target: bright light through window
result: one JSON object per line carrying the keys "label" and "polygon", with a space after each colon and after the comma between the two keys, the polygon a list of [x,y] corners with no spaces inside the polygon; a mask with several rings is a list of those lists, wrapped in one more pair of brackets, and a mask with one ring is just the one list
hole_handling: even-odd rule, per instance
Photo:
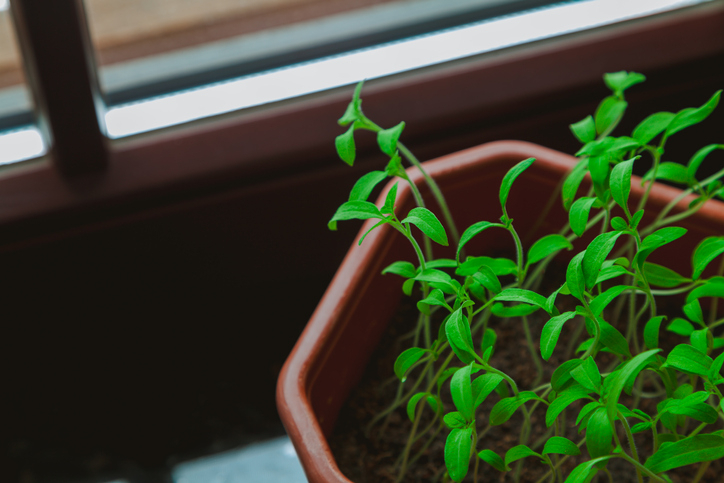
{"label": "bright light through window", "polygon": [[9,1],[7,0],[0,0],[0,11],[5,10],[7,10],[9,7]]}

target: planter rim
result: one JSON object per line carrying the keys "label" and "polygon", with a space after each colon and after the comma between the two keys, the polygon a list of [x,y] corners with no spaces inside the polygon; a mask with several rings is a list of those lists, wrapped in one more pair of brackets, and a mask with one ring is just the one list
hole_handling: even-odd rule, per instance
{"label": "planter rim", "polygon": [[[317,376],[319,367],[324,358],[323,348],[333,340],[334,322],[341,312],[343,296],[351,291],[352,287],[361,286],[359,267],[379,249],[385,237],[385,230],[379,229],[369,234],[362,245],[358,244],[360,237],[375,224],[373,220],[366,220],[326,291],[282,368],[277,384],[277,402],[278,412],[310,481],[320,481],[340,483],[351,483],[338,468],[313,408],[310,397],[310,388]],[[519,141],[497,141],[484,144],[425,162],[425,169],[431,177],[438,178],[477,163],[483,158],[493,160],[535,157],[537,164],[562,175],[569,171],[577,161],[575,157],[531,143]],[[649,201],[660,201],[675,198],[682,190],[657,183],[651,191]],[[704,220],[721,218],[721,203],[705,203],[696,215]],[[415,185],[422,185],[425,181],[417,168],[409,168],[406,172]],[[398,189],[398,200],[411,195],[408,187],[401,183]],[[385,187],[378,200],[379,205],[394,182],[394,179]],[[685,207],[694,196],[690,194],[676,205]],[[638,189],[640,177],[633,177],[633,191]]]}

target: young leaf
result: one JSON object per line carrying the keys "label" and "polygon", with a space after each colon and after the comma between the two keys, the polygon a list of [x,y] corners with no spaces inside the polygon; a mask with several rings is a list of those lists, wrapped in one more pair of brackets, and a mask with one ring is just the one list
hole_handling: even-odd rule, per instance
{"label": "young leaf", "polygon": [[585,286],[588,290],[593,287],[598,276],[600,270],[604,261],[608,256],[616,242],[622,233],[620,232],[606,232],[596,237],[589,245],[585,252],[582,263],[582,269],[585,282]]}
{"label": "young leaf", "polygon": [[392,187],[388,192],[386,196],[385,202],[383,206],[380,211],[383,214],[394,214],[394,206],[396,199],[397,191],[399,183],[395,183]]}
{"label": "young leaf", "polygon": [[433,289],[428,295],[425,299],[421,300],[417,303],[417,306],[420,311],[429,315],[429,306],[442,306],[447,308],[452,311],[445,299],[444,295],[442,291],[438,289]]}
{"label": "young leaf", "polygon": [[578,140],[582,143],[587,143],[594,140],[596,136],[596,132],[595,123],[592,116],[589,115],[582,120],[569,126],[571,131]]}
{"label": "young leaf", "polygon": [[718,236],[720,237],[709,237],[704,239],[696,248],[692,256],[692,266],[693,270],[692,277],[695,281],[698,279],[709,264],[713,260],[724,252],[724,237]]}
{"label": "young leaf", "polygon": [[[442,420],[446,426],[451,429],[459,428],[463,428],[467,427],[467,422],[465,418],[458,411],[445,414]],[[414,412],[410,418],[412,422],[414,419]],[[408,416],[410,416],[409,407],[408,403]]]}
{"label": "young leaf", "polygon": [[589,356],[583,363],[572,370],[571,374],[574,379],[585,388],[594,392],[599,393],[601,389],[601,375],[595,362],[592,357]]}
{"label": "young leaf", "polygon": [[706,103],[698,108],[689,108],[683,109],[676,114],[666,129],[664,137],[665,139],[677,132],[688,127],[701,122],[713,112],[717,105],[722,91],[720,90],[715,93]]}
{"label": "young leaf", "polygon": [[529,158],[520,162],[508,171],[504,177],[501,184],[499,197],[500,199],[501,207],[505,207],[510,190],[515,179],[532,164],[536,160],[533,158]]}
{"label": "young leaf", "polygon": [[366,201],[374,188],[378,184],[383,180],[387,178],[387,174],[382,171],[373,171],[363,176],[356,182],[351,191],[349,197],[349,201]]}
{"label": "young leaf", "polygon": [[384,219],[384,217],[378,208],[372,203],[365,201],[349,201],[342,204],[337,210],[335,214],[329,222],[330,228],[332,223],[342,220],[359,219],[364,220],[374,218]]}
{"label": "young leaf", "polygon": [[[678,163],[670,162],[664,162],[659,164],[656,174],[656,180],[662,179],[664,180],[682,184],[688,184],[690,179],[688,175],[686,167]],[[641,183],[642,187],[646,181],[653,181],[654,172],[652,167],[642,178]]]}
{"label": "young leaf", "polygon": [[593,458],[610,455],[612,448],[613,431],[606,407],[601,406],[593,412],[588,421],[586,432],[586,443],[589,455]]}
{"label": "young leaf", "polygon": [[361,90],[365,80],[362,80],[356,85],[352,100],[348,105],[344,114],[338,121],[338,125],[345,126],[362,118],[361,110],[361,98],[360,100]]}
{"label": "young leaf", "polygon": [[689,183],[690,182],[694,182],[698,169],[708,154],[717,149],[724,149],[724,144],[712,144],[698,150],[690,160],[688,164],[686,170]]}
{"label": "young leaf", "polygon": [[495,331],[491,328],[485,328],[482,339],[481,344],[481,352],[485,352],[489,347],[494,347],[497,340],[497,335]]}
{"label": "young leaf", "polygon": [[660,330],[660,326],[662,322],[665,318],[665,316],[657,316],[650,319],[646,324],[644,330],[644,340],[645,344],[649,349],[653,349],[658,348],[658,339]]}
{"label": "young leaf", "polygon": [[633,72],[620,71],[613,73],[607,73],[603,76],[605,84],[617,95],[621,96],[625,90],[632,86],[645,81],[646,80],[645,76],[639,73]]}
{"label": "young leaf", "polygon": [[623,285],[618,285],[609,288],[604,292],[595,297],[590,303],[590,308],[595,315],[600,315],[607,306],[617,297],[623,292],[632,288],[631,286]]}
{"label": "young leaf", "polygon": [[520,444],[522,445],[517,445],[511,448],[506,452],[505,459],[505,464],[508,468],[510,464],[523,458],[531,456],[535,456],[542,459],[542,456],[532,450],[528,446]]}
{"label": "young leaf", "polygon": [[564,181],[562,188],[562,200],[564,208],[568,210],[573,202],[579,187],[583,179],[588,172],[588,160],[585,159],[578,162],[574,168],[569,172]]}
{"label": "young leaf", "polygon": [[489,420],[491,425],[499,425],[505,423],[520,406],[531,400],[538,400],[542,402],[546,402],[534,393],[530,391],[520,391],[517,396],[509,397],[502,399],[496,403],[490,413]]}
{"label": "young leaf", "polygon": [[598,199],[594,197],[582,197],[574,202],[569,211],[569,220],[572,231],[580,238],[583,234],[587,225],[591,209],[593,205]]}
{"label": "young leaf", "polygon": [[626,338],[615,328],[607,322],[599,317],[597,317],[598,322],[601,330],[600,341],[603,345],[615,353],[630,358],[631,354]]}
{"label": "young leaf", "polygon": [[708,379],[712,382],[717,381],[721,376],[721,372],[720,374],[721,369],[724,364],[724,351],[714,360],[707,374]]}
{"label": "young leaf", "polygon": [[541,333],[540,346],[542,358],[547,361],[551,356],[556,345],[564,323],[577,315],[574,311],[570,311],[551,318],[544,326]]}
{"label": "young leaf", "polygon": [[690,336],[691,345],[703,353],[707,353],[709,349],[709,339],[711,338],[713,343],[713,338],[708,328],[699,330],[693,331]]}
{"label": "young leaf", "polygon": [[567,268],[566,277],[566,285],[571,294],[579,300],[583,301],[584,297],[583,293],[585,289],[585,281],[582,266],[586,251],[584,250],[573,257]]}
{"label": "young leaf", "polygon": [[563,363],[557,368],[556,368],[551,376],[551,386],[555,392],[560,393],[568,388],[573,381],[570,371],[582,363],[581,359],[572,359]]}
{"label": "young leaf", "polygon": [[688,294],[686,300],[687,304],[692,303],[692,302],[704,297],[717,297],[721,298],[724,297],[724,283],[719,283],[710,280],[706,283],[695,288]]}
{"label": "young leaf", "polygon": [[609,186],[610,171],[609,156],[592,156],[589,160],[589,171],[593,184],[594,190],[598,198],[602,200],[607,200],[607,190]]}
{"label": "young leaf", "polygon": [[596,279],[595,286],[605,281],[618,277],[622,275],[629,275],[633,276],[633,274],[624,268],[617,265],[612,265],[614,266],[605,267],[600,270],[598,278]]}
{"label": "young leaf", "polygon": [[459,261],[460,253],[462,249],[472,238],[486,229],[492,227],[498,227],[505,228],[505,226],[501,224],[496,223],[492,223],[485,221],[475,223],[466,229],[461,237],[456,254],[456,260]]}
{"label": "young leaf", "polygon": [[654,250],[675,240],[686,234],[687,230],[681,227],[664,227],[647,236],[642,242],[633,260],[634,265],[641,268],[646,259]]}
{"label": "young leaf", "polygon": [[642,145],[648,144],[652,140],[659,134],[666,129],[675,116],[675,114],[670,112],[659,112],[649,116],[636,126],[631,136],[638,141]]}
{"label": "young leaf", "polygon": [[501,303],[495,303],[491,309],[493,315],[503,318],[521,317],[536,312],[540,307],[523,303],[512,306],[506,306]]}
{"label": "young leaf", "polygon": [[685,373],[706,376],[713,362],[710,357],[688,344],[679,344],[670,352],[664,365],[666,367],[672,367]]}
{"label": "young leaf", "polygon": [[626,102],[614,96],[608,96],[599,105],[595,114],[595,120],[596,132],[600,135],[606,133],[610,133],[616,126],[622,118],[627,106]]}
{"label": "young leaf", "polygon": [[448,340],[451,344],[452,349],[463,363],[468,364],[475,360],[473,343],[469,323],[467,318],[463,313],[460,307],[451,315],[445,324],[445,332]]}
{"label": "young leaf", "polygon": [[530,248],[528,253],[527,264],[533,264],[563,249],[571,250],[573,247],[571,243],[563,236],[558,234],[550,234],[536,241]]}
{"label": "young leaf", "polygon": [[335,147],[340,158],[346,163],[352,167],[354,163],[356,150],[355,151],[354,132],[355,128],[353,124],[346,132],[336,137],[335,142]]}
{"label": "young leaf", "polygon": [[472,386],[473,400],[474,398],[473,405],[475,410],[488,396],[503,380],[503,377],[498,374],[492,373],[487,373],[478,377],[473,381]]}
{"label": "young leaf", "polygon": [[655,473],[662,473],[678,467],[705,461],[710,461],[721,458],[724,454],[724,438],[718,435],[710,434],[697,434],[697,435],[674,442],[663,446],[646,461],[644,466]]}
{"label": "young leaf", "polygon": [[576,444],[564,437],[558,436],[552,436],[545,443],[542,453],[546,454],[580,455],[580,451]]}
{"label": "young leaf", "polygon": [[664,266],[649,262],[644,262],[643,266],[643,270],[647,280],[651,284],[660,287],[671,288],[676,287],[684,283],[692,282],[690,281],[692,280],[680,275],[674,271]]}
{"label": "young leaf", "polygon": [[613,378],[607,385],[608,390],[607,409],[609,420],[613,421],[616,415],[618,401],[621,393],[630,379],[634,379],[649,362],[649,360],[662,350],[657,348],[642,353],[637,355],[625,363],[621,369],[614,374],[609,375],[606,379]]}
{"label": "young leaf", "polygon": [[404,351],[399,355],[394,364],[394,370],[395,374],[401,381],[405,381],[405,375],[409,369],[427,353],[427,350],[421,348],[413,347]]}
{"label": "young leaf", "polygon": [[580,386],[575,386],[575,387],[558,394],[556,398],[549,406],[547,410],[545,419],[547,428],[551,426],[559,415],[564,410],[574,402],[580,399],[586,398],[590,398],[587,391]]}
{"label": "young leaf", "polygon": [[574,468],[564,482],[565,483],[589,483],[597,471],[596,465],[597,465],[615,456],[610,455],[609,456],[605,456],[586,461],[580,464]]}
{"label": "young leaf", "polygon": [[537,306],[545,310],[547,301],[546,298],[539,294],[530,290],[515,288],[506,288],[494,297],[496,300],[518,302],[526,303]]}
{"label": "young leaf", "polygon": [[[667,407],[668,411],[673,414],[686,416],[701,422],[712,424],[718,420],[718,414],[716,409],[706,403],[693,403],[685,404],[683,402],[680,404]],[[708,397],[708,393],[704,393],[707,397]]]}
{"label": "young leaf", "polygon": [[402,223],[410,223],[416,226],[426,235],[436,242],[444,246],[448,246],[448,240],[444,229],[442,225],[435,215],[428,209],[420,207],[416,207],[411,210],[406,218],[402,220]]}
{"label": "young leaf", "polygon": [[494,293],[499,293],[502,289],[500,282],[495,274],[491,268],[486,265],[481,265],[477,272],[472,275],[473,279],[489,290]]}
{"label": "young leaf", "polygon": [[468,421],[472,421],[474,413],[472,387],[470,378],[471,374],[471,365],[466,365],[457,371],[452,377],[450,384],[451,393],[454,405],[463,417]]}
{"label": "young leaf", "polygon": [[383,268],[382,274],[392,273],[407,278],[413,278],[417,275],[417,271],[412,263],[405,261],[398,261],[393,263],[384,269]]}
{"label": "young leaf", "polygon": [[471,451],[473,428],[464,428],[466,429],[454,428],[449,435],[445,443],[444,454],[444,459],[450,478],[457,483],[461,482],[465,477],[468,471]]}
{"label": "young leaf", "polygon": [[443,284],[451,282],[451,276],[445,272],[437,269],[427,268],[415,276],[415,280],[422,281],[432,283],[443,283]]}
{"label": "young leaf", "polygon": [[485,449],[478,453],[478,457],[492,466],[499,471],[504,472],[510,470],[505,465],[501,457],[491,450]]}
{"label": "young leaf", "polygon": [[393,127],[385,130],[382,130],[377,133],[377,141],[378,145],[383,152],[391,157],[396,151],[399,138],[405,126],[405,122],[404,121]]}
{"label": "young leaf", "polygon": [[630,213],[627,205],[631,187],[631,183],[632,167],[635,160],[639,158],[639,155],[629,160],[618,163],[611,171],[610,184],[611,193],[614,200],[630,218]]}

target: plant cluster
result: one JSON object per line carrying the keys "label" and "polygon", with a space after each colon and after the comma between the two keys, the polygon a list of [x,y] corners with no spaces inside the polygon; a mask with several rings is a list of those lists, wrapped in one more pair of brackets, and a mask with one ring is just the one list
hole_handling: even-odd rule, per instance
{"label": "plant cluster", "polygon": [[[458,483],[472,471],[475,481],[484,463],[507,473],[524,458],[532,458],[549,467],[540,481],[575,483],[589,482],[599,473],[608,474],[607,463],[615,458],[628,462],[640,481],[668,482],[670,469],[701,462],[691,482],[698,482],[711,461],[724,456],[722,376],[724,338],[715,334],[724,321],[717,313],[717,298],[724,298],[724,260],[719,265],[717,275],[704,277],[705,269],[724,252],[724,235],[703,239],[691,255],[691,272],[683,274],[648,260],[652,252],[681,238],[688,230],[671,225],[697,212],[710,198],[724,198],[723,169],[704,179],[697,178],[700,165],[712,151],[724,149],[724,144],[711,144],[695,152],[687,165],[662,161],[667,141],[673,135],[704,120],[716,108],[721,90],[700,107],[652,114],[637,125],[630,136],[611,136],[627,108],[624,91],[646,79],[639,73],[617,72],[603,76],[611,94],[600,103],[595,113],[569,127],[582,144],[577,162],[553,196],[560,196],[569,217],[567,225],[525,248],[506,207],[513,182],[536,160],[524,159],[505,174],[499,191],[500,220],[476,222],[459,235],[441,192],[409,150],[399,140],[405,123],[383,130],[361,112],[360,83],[340,123],[350,128],[335,140],[339,156],[351,166],[355,157],[354,133],[359,130],[375,131],[380,149],[391,158],[385,169],[363,175],[331,219],[330,229],[343,219],[377,219],[370,231],[385,224],[400,232],[412,244],[418,260],[394,262],[382,272],[404,277],[403,293],[418,296],[419,319],[412,346],[400,354],[393,367],[400,381],[396,400],[374,420],[376,424],[401,406],[412,422],[408,443],[398,461],[399,477],[443,430],[447,432],[441,476]],[[523,388],[501,367],[495,366],[496,324],[510,317],[518,317],[539,376],[533,387]],[[391,188],[381,208],[367,200],[376,185],[392,176],[410,182],[402,166],[403,156],[421,171],[442,210],[443,223],[427,208],[415,184],[409,183],[418,205],[403,216],[396,213],[397,183]],[[464,248],[470,240],[494,229],[509,232],[515,257],[464,256]],[[506,423],[514,415],[522,419],[519,443],[502,454],[481,447],[489,427]],[[642,224],[651,187],[657,179],[683,185],[682,193]],[[539,292],[546,267],[561,251],[570,251],[564,283],[550,294]],[[633,165],[649,155],[651,167],[642,179],[643,194],[635,204],[630,198]],[[531,436],[531,414],[538,407],[545,408],[546,433]],[[680,303],[684,317],[668,317],[657,310],[665,296]],[[550,380],[542,381],[543,365],[555,351],[565,354],[565,361],[553,369]],[[456,258],[433,258],[432,242],[447,246],[449,232]],[[669,352],[658,346],[662,327],[682,338]],[[642,455],[633,439],[636,433],[649,434],[652,452]],[[536,342],[528,318],[536,311],[543,315],[544,324]],[[479,415],[480,404],[491,396],[499,398],[488,415]],[[572,335],[572,350],[566,351],[557,343],[564,329]],[[574,249],[574,242],[590,231],[598,233],[583,249]],[[561,469],[563,462],[574,455],[582,461],[565,476]],[[565,417],[576,401],[575,431],[565,431],[574,419]],[[674,209],[688,195],[695,195],[685,211]],[[572,310],[559,311],[564,296]],[[423,235],[419,241],[411,228],[414,224]],[[424,411],[435,416],[423,425]],[[590,179],[590,189],[582,189],[584,178]],[[446,384],[452,401],[444,401]]]}

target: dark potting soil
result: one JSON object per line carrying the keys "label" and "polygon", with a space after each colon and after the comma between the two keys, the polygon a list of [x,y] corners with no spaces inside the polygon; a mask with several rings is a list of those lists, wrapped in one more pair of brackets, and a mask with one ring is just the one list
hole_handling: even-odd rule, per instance
{"label": "dark potting soil", "polygon": [[[391,483],[397,480],[398,459],[407,443],[412,424],[406,413],[404,405],[390,414],[386,423],[379,422],[366,429],[375,416],[386,409],[395,398],[399,383],[393,372],[395,358],[412,343],[406,336],[415,326],[417,314],[414,304],[409,300],[404,301],[368,365],[361,381],[341,410],[329,443],[341,471],[354,483]],[[490,363],[510,375],[522,390],[532,389],[537,370],[529,351],[520,319],[493,319],[489,326],[496,331],[498,338]],[[444,480],[444,446],[449,430],[445,427],[432,438],[437,424],[414,444],[410,455],[418,455],[409,467],[403,482],[431,483]],[[476,452],[489,448],[502,457],[508,449],[518,444],[522,418],[519,411],[503,425],[489,427],[476,446]],[[512,465],[513,471],[502,473],[480,460],[477,481],[473,477],[475,460],[471,460],[470,470],[465,482],[515,482],[516,465]],[[568,345],[575,325],[567,323],[552,357],[544,366],[543,381],[549,381],[553,369],[564,362],[562,348]],[[519,482],[537,483],[548,472],[548,467],[533,457],[522,459]],[[634,467],[620,458],[609,461],[607,467],[616,483],[635,483],[637,479]],[[535,442],[546,433],[545,406],[541,404],[531,413],[531,435],[527,445],[540,452]],[[585,435],[579,434],[573,424],[583,403],[578,402],[570,406],[566,412],[565,436],[576,443]],[[490,410],[500,398],[493,392],[477,411],[477,429],[479,435],[487,426]],[[689,465],[668,473],[674,483],[691,482],[700,465]],[[701,482],[712,483],[724,481],[722,460],[710,464]],[[633,435],[642,461],[651,454],[651,442],[647,432]],[[677,344],[685,342],[680,336],[661,330],[660,345],[667,352]],[[588,459],[585,444],[581,448],[582,456],[570,458],[561,465],[564,479],[576,465]],[[528,317],[534,341],[548,318],[536,313]],[[643,399],[640,408],[650,414],[656,414],[655,404],[659,399]],[[612,355],[600,353],[596,361],[603,372],[606,365],[616,362]],[[443,389],[442,397],[445,404],[445,412],[455,411],[448,389]],[[432,419],[431,411],[426,406],[419,428],[424,428]],[[608,476],[600,471],[593,481],[608,482]],[[630,451],[622,430],[618,436],[626,451]],[[626,397],[624,393],[621,403],[627,403]],[[655,389],[644,387],[644,391]]]}

